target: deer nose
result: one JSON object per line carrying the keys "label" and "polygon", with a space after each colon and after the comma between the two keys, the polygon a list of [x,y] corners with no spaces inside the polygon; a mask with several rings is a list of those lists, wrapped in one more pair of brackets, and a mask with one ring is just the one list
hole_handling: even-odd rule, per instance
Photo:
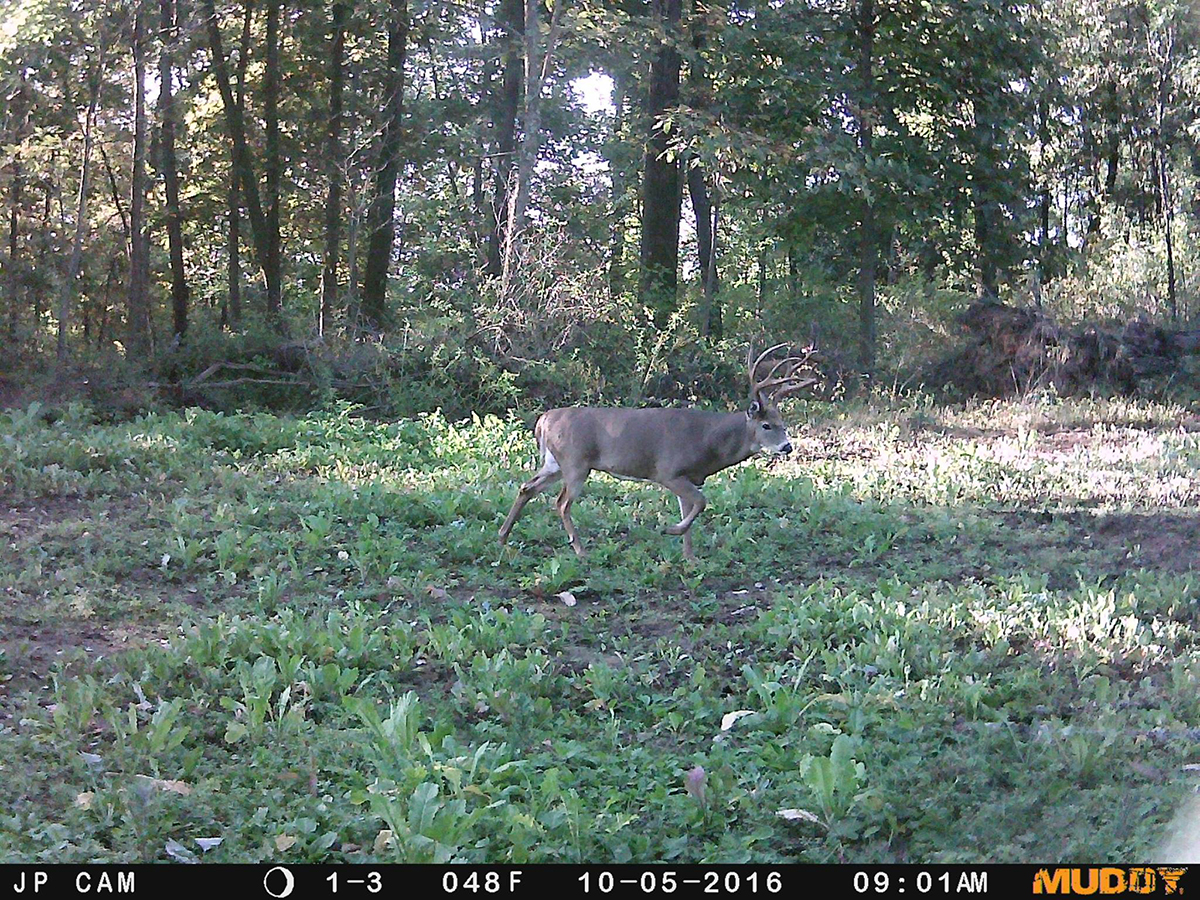
{"label": "deer nose", "polygon": [[790,454],[793,450],[793,446],[790,441],[780,447],[780,452],[784,455]]}

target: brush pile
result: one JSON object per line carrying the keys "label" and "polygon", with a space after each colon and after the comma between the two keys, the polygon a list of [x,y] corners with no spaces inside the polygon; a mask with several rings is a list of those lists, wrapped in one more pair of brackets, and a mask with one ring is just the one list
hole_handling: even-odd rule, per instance
{"label": "brush pile", "polygon": [[1184,357],[1200,353],[1200,330],[1172,331],[1139,318],[1121,325],[1084,324],[1070,329],[1035,308],[1010,306],[995,302],[976,302],[959,317],[965,332],[966,344],[931,367],[925,382],[975,396],[1001,397],[1051,385],[1063,396],[1103,385],[1122,393],[1134,394],[1151,386],[1164,386],[1184,373]]}

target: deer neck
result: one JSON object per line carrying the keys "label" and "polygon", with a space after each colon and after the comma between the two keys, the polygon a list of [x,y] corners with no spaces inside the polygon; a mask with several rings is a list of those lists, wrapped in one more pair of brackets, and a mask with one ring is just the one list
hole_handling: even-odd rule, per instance
{"label": "deer neck", "polygon": [[718,442],[721,468],[725,468],[739,463],[747,459],[757,451],[757,446],[752,442],[750,430],[746,426],[747,421],[745,412],[739,411],[727,415],[720,428]]}

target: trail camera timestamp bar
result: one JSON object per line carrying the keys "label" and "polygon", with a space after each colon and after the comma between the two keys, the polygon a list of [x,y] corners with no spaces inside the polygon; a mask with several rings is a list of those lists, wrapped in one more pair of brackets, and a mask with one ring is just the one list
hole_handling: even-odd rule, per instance
{"label": "trail camera timestamp bar", "polygon": [[652,863],[608,865],[369,865],[208,864],[100,865],[0,865],[0,898],[98,897],[161,897],[182,889],[203,895],[224,892],[252,898],[393,898],[400,894],[447,900],[539,900],[550,892],[556,900],[629,900],[652,897],[704,900],[709,897],[784,898],[808,888],[828,898],[1002,897],[1075,896],[1187,898],[1196,894],[1194,866],[981,864],[977,865],[677,865]]}

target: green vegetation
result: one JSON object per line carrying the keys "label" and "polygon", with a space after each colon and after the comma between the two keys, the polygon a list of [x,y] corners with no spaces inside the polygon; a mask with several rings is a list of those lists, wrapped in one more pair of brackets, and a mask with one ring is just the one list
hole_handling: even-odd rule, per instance
{"label": "green vegetation", "polygon": [[594,478],[574,516],[592,555],[576,561],[547,500],[534,501],[504,550],[494,534],[534,454],[527,424],[490,418],[455,425],[436,415],[379,425],[346,408],[295,418],[185,410],[102,424],[84,406],[4,412],[0,431],[0,860],[209,860],[600,861],[934,861],[1147,858],[1195,783],[1200,751],[1200,575],[1191,570],[1200,533],[1200,423],[1183,408],[1137,402],[1032,400],[943,409],[918,398],[845,406],[793,403],[797,452],[789,461],[753,461],[711,481],[692,566],[661,528],[674,520],[674,501],[657,488]]}

